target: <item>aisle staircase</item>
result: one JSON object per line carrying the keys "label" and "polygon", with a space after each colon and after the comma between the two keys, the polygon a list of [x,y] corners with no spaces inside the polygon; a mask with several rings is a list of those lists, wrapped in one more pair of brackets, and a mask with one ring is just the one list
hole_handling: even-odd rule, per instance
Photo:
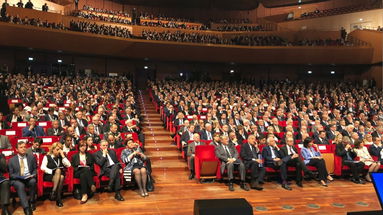
{"label": "aisle staircase", "polygon": [[163,124],[160,118],[160,114],[156,112],[155,108],[151,101],[148,93],[144,90],[139,90],[139,103],[141,110],[141,114],[143,117],[142,128],[145,135],[145,147],[146,151],[145,154],[149,156],[152,162],[153,174],[159,173],[165,171],[187,171],[187,166],[186,162],[182,160],[181,154],[178,150],[176,146],[171,144],[172,143],[172,139],[170,135],[170,132],[164,129]]}

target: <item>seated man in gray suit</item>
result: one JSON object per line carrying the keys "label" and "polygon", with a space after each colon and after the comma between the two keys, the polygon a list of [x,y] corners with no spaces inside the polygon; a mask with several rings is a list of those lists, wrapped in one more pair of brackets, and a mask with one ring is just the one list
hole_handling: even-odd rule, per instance
{"label": "seated man in gray suit", "polygon": [[4,135],[0,135],[0,149],[12,149],[12,146],[11,145],[8,137]]}
{"label": "seated man in gray suit", "polygon": [[[17,194],[20,199],[20,201],[26,215],[31,215],[36,208],[35,203],[36,184],[37,166],[36,160],[34,156],[26,153],[26,143],[22,141],[17,143],[17,155],[16,155],[10,159],[8,165],[11,185],[13,185],[16,190]],[[25,188],[29,188],[29,202],[28,200]]]}
{"label": "seated man in gray suit", "polygon": [[221,173],[223,174],[225,169],[227,169],[227,172],[229,180],[229,189],[230,191],[234,191],[233,182],[234,177],[233,176],[233,172],[235,167],[238,167],[239,172],[241,181],[240,186],[243,190],[248,191],[250,190],[245,182],[246,171],[245,167],[243,163],[239,158],[238,152],[235,147],[231,144],[229,144],[229,140],[228,136],[222,134],[221,139],[221,145],[217,146],[216,145],[215,152],[216,156],[221,162]]}
{"label": "seated man in gray suit", "polygon": [[189,180],[193,179],[195,174],[194,161],[195,151],[195,147],[200,145],[204,145],[204,143],[201,143],[200,140],[200,135],[198,133],[194,133],[193,136],[194,142],[193,142],[189,144],[188,145],[187,155],[189,163],[189,166],[191,173],[189,177]]}

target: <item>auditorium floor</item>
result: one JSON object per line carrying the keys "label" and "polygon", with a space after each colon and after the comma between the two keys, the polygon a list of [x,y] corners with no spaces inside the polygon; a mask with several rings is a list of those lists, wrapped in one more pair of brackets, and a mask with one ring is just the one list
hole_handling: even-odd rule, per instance
{"label": "auditorium floor", "polygon": [[[156,181],[155,191],[145,198],[140,197],[135,191],[127,190],[122,192],[126,200],[123,202],[118,202],[113,198],[114,194],[108,193],[96,194],[86,205],[80,205],[78,201],[69,196],[64,199],[64,208],[57,208],[54,203],[47,200],[38,202],[37,209],[34,214],[93,214],[107,215],[118,214],[128,214],[132,215],[153,214],[170,215],[193,214],[193,204],[195,199],[224,198],[245,198],[254,206],[254,214],[282,214],[282,213],[299,215],[302,214],[345,214],[349,211],[378,210],[380,207],[372,184],[360,185],[355,185],[350,182],[342,180],[335,181],[327,188],[321,187],[314,181],[305,183],[303,188],[299,188],[293,184],[293,191],[286,191],[274,182],[267,182],[265,185],[265,190],[260,192],[253,190],[247,192],[240,189],[239,186],[235,186],[235,192],[229,192],[224,184],[217,183],[205,184],[199,184],[194,181],[188,181],[187,171],[175,171],[159,170],[154,173]],[[24,214],[19,205],[14,214]],[[321,208],[310,208],[308,204],[315,204]],[[289,210],[281,208],[286,205],[294,208]],[[334,202],[342,205],[333,206]]]}

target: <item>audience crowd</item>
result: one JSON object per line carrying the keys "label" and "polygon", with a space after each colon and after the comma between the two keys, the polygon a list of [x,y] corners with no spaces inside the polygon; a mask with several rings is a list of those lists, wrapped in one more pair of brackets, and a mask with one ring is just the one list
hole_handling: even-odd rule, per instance
{"label": "audience crowd", "polygon": [[69,30],[82,32],[86,32],[90,33],[103,35],[120,37],[125,38],[131,38],[132,36],[131,32],[126,28],[116,26],[114,27],[110,25],[109,26],[105,25],[99,25],[95,23],[86,22],[78,21],[73,21],[73,19],[70,23]]}
{"label": "audience crowd", "polygon": [[[197,82],[159,81],[150,83],[154,102],[163,107],[164,114],[176,128],[175,135],[179,135],[182,149],[189,161],[193,159],[195,146],[207,144],[214,145],[217,158],[222,161],[222,171],[226,169],[230,180],[232,178],[233,164],[238,167],[242,179],[245,172],[234,147],[241,147],[241,156],[246,167],[251,169],[251,188],[261,190],[263,166],[279,170],[283,189],[292,190],[287,181],[286,166],[297,166],[297,185],[302,187],[302,171],[309,177],[314,177],[313,173],[305,165],[314,166],[318,169],[318,180],[322,186],[327,186],[333,179],[327,172],[325,163],[317,145],[327,145],[336,144],[335,154],[343,159],[343,165],[350,167],[352,175],[351,181],[358,184],[363,184],[372,179],[362,171],[366,165],[369,173],[378,171],[383,160],[382,152],[383,122],[383,98],[379,89],[343,82],[320,83],[294,82],[288,80],[263,83],[256,85],[244,82]],[[298,154],[298,150],[293,144],[303,143],[302,153],[303,161]],[[193,165],[189,164],[191,172],[190,179],[194,177]],[[229,180],[229,190],[233,191],[233,183]],[[247,154],[242,150],[249,150],[257,153]],[[248,191],[248,187],[242,183],[241,188]],[[375,156],[379,162],[372,160],[371,156]],[[247,158],[254,163],[246,163]],[[358,155],[360,160],[354,160]],[[262,154],[263,160],[258,156]],[[364,148],[369,145],[369,150]]]}
{"label": "audience crowd", "polygon": [[219,31],[266,31],[261,27],[263,26],[257,25],[258,26],[250,25],[252,26],[246,25],[226,25],[222,26],[218,26],[217,29]]}
{"label": "audience crowd", "polygon": [[[53,75],[27,74],[13,74],[7,73],[2,75],[5,96],[17,101],[11,109],[11,113],[5,116],[0,112],[0,131],[17,129],[15,123],[26,123],[21,132],[23,137],[29,139],[15,142],[8,140],[11,136],[0,135],[0,150],[14,150],[19,154],[11,157],[8,163],[10,182],[15,188],[25,214],[32,214],[36,207],[36,183],[41,180],[53,182],[53,187],[49,199],[56,202],[57,207],[63,207],[62,192],[65,177],[73,177],[79,180],[78,186],[73,180],[76,195],[82,205],[96,192],[96,174],[101,181],[103,176],[109,177],[106,191],[115,192],[115,199],[119,201],[125,200],[120,193],[121,186],[120,179],[122,175],[126,181],[130,183],[130,178],[135,177],[139,187],[140,195],[144,197],[148,195],[146,174],[150,175],[151,169],[150,160],[144,153],[144,145],[145,141],[140,124],[140,110],[136,102],[132,82],[125,77],[111,78],[67,77]],[[52,138],[54,136],[60,141],[50,143],[48,150],[43,148],[46,137]],[[8,212],[9,199],[5,198],[2,202],[3,213]],[[1,186],[1,196],[9,195],[9,187]],[[51,126],[43,128],[38,122],[51,123]],[[138,182],[136,175],[138,169],[142,179]],[[41,163],[37,163],[36,156],[43,158]],[[24,159],[24,165],[19,164],[19,159]],[[1,166],[1,174],[7,173]],[[73,171],[73,175],[65,175],[69,171]],[[23,187],[29,188],[28,195]],[[28,164],[28,168],[21,167]],[[98,165],[99,171],[94,166]],[[42,176],[37,172],[42,171]],[[43,186],[40,182],[38,186]]]}

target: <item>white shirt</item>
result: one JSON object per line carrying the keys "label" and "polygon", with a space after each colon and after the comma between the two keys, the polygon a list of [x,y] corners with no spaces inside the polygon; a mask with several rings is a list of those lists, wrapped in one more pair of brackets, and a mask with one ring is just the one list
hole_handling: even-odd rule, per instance
{"label": "white shirt", "polygon": [[[41,168],[40,168],[44,173],[48,174],[52,174],[54,169],[51,169],[47,168],[48,160],[47,156],[51,156],[51,157],[54,161],[55,162],[57,167],[61,166],[60,165],[60,161],[59,159],[57,164],[55,160],[53,159],[56,158],[52,155],[46,155],[46,157],[45,155],[41,164]],[[69,166],[70,168],[71,164],[67,158],[65,156],[62,160],[64,166],[68,168]]]}
{"label": "white shirt", "polygon": [[115,164],[111,158],[108,153],[103,157],[105,157],[106,156],[109,162],[109,166],[111,166]]}
{"label": "white shirt", "polygon": [[276,158],[276,156],[274,152],[274,150],[272,146],[270,146],[272,158],[274,158],[272,159]]}

